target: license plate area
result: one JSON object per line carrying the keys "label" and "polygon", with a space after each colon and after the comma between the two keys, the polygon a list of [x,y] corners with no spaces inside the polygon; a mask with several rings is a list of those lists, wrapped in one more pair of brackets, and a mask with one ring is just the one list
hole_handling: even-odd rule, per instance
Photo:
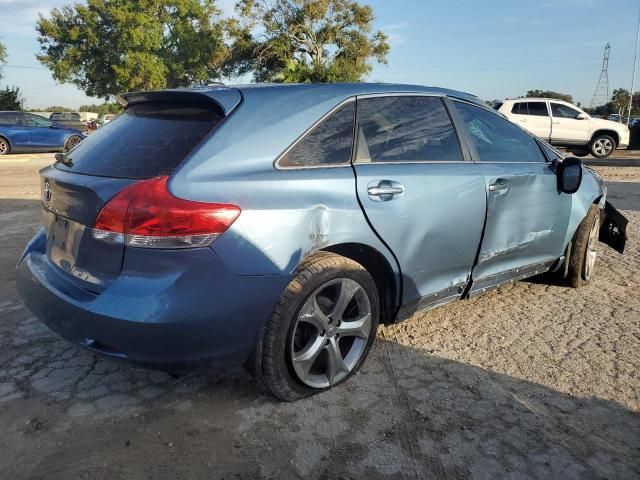
{"label": "license plate area", "polygon": [[56,265],[65,271],[71,274],[77,275],[77,270],[76,266],[79,250],[85,230],[85,226],[44,209],[43,216],[47,241],[47,254],[50,260]]}

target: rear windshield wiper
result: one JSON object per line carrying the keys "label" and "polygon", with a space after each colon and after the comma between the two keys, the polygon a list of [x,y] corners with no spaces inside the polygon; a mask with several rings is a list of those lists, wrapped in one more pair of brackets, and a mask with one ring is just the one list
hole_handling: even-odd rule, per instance
{"label": "rear windshield wiper", "polygon": [[62,163],[64,165],[70,168],[73,164],[72,159],[68,157],[65,153],[57,153],[56,152],[55,157],[56,162]]}

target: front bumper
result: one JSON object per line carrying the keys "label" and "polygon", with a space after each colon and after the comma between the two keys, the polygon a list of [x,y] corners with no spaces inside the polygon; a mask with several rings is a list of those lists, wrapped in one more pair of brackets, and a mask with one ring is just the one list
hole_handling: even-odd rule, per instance
{"label": "front bumper", "polygon": [[627,238],[626,227],[627,229],[628,221],[611,203],[605,201],[603,212],[603,216],[599,236],[599,241],[606,244],[623,255],[625,249]]}
{"label": "front bumper", "polygon": [[51,263],[44,252],[43,232],[39,232],[27,248],[17,267],[17,289],[25,305],[49,327],[65,339],[89,349],[111,357],[124,359],[155,368],[180,371],[200,367],[219,369],[242,365],[251,353],[260,329],[266,324],[282,291],[290,280],[290,276],[242,276],[231,272],[210,248],[176,251],[152,251],[141,249],[128,249],[120,276],[103,292],[96,294],[81,288],[76,280]]}

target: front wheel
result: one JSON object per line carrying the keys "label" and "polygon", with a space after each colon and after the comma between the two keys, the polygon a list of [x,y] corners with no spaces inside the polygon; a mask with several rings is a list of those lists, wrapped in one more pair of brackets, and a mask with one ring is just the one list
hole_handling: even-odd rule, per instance
{"label": "front wheel", "polygon": [[572,246],[569,260],[567,281],[570,286],[576,288],[588,284],[593,276],[597,254],[596,247],[599,238],[600,222],[600,210],[596,205],[592,205],[575,233]]}
{"label": "front wheel", "polygon": [[594,138],[591,144],[591,152],[594,157],[599,158],[605,158],[611,155],[616,148],[616,142],[611,136],[607,135],[599,135]]}
{"label": "front wheel", "polygon": [[363,266],[352,260],[335,254],[321,252],[304,263],[283,293],[267,326],[262,346],[262,378],[266,386],[273,395],[284,401],[294,401],[329,389],[347,380],[358,370],[365,360],[374,341],[380,313],[378,294],[375,283]]}

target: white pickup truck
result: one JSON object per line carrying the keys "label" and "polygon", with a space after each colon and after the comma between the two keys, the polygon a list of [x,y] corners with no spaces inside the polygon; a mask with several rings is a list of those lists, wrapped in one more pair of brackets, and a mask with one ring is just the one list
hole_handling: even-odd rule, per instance
{"label": "white pickup truck", "polygon": [[601,119],[593,118],[577,107],[571,104],[560,100],[544,98],[521,98],[506,100],[493,106],[513,122],[553,145],[565,147],[579,157],[589,153],[598,158],[608,157],[614,150],[627,148],[629,144],[629,130],[627,126],[621,123]]}

